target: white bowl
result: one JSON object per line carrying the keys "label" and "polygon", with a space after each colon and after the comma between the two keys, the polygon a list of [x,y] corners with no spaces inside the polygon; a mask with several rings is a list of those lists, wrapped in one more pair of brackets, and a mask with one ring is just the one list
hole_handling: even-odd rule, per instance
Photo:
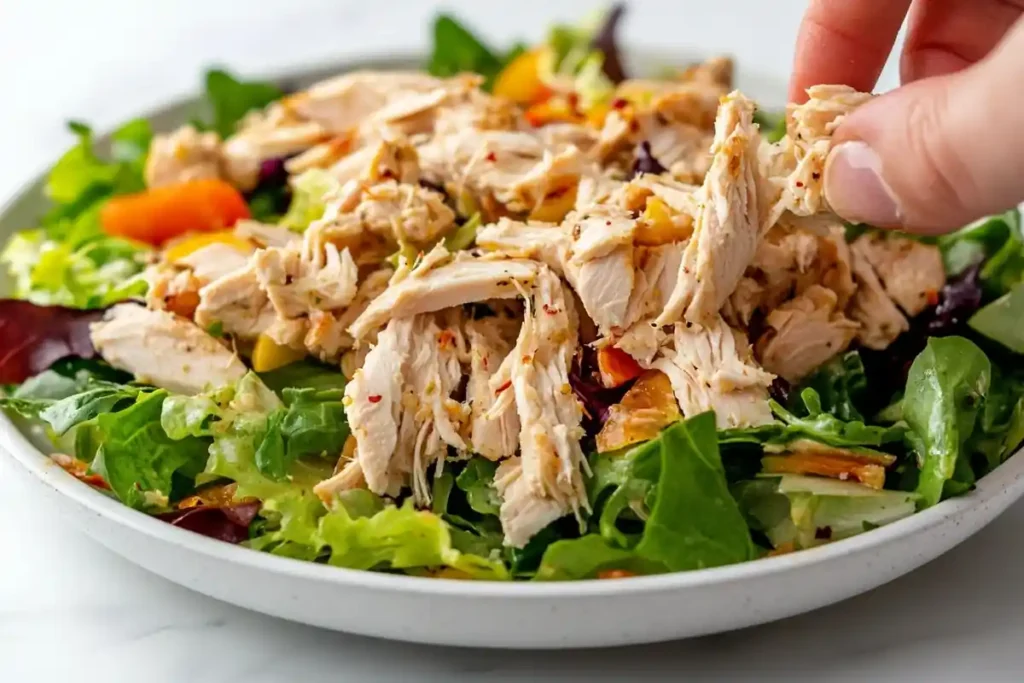
{"label": "white bowl", "polygon": [[[809,611],[847,598],[893,580],[944,553],[984,527],[1024,493],[1024,458],[1014,457],[980,482],[968,496],[950,500],[894,524],[811,550],[721,568],[630,579],[552,583],[487,583],[417,578],[335,568],[258,553],[182,530],[126,507],[74,479],[43,454],[48,446],[22,424],[0,416],[0,443],[39,494],[40,506],[50,505],[93,538],[135,564],[195,591],[236,605],[299,622],[352,633],[431,644],[515,648],[592,647],[654,642],[712,633],[754,625]],[[0,240],[17,229],[34,223],[44,208],[39,178],[0,212]],[[179,103],[149,117],[160,130],[188,119],[190,103]],[[781,92],[782,79],[744,79],[741,71],[740,86],[758,97]],[[330,73],[321,70],[295,76],[301,82]],[[394,65],[402,62],[380,61],[358,65]]]}

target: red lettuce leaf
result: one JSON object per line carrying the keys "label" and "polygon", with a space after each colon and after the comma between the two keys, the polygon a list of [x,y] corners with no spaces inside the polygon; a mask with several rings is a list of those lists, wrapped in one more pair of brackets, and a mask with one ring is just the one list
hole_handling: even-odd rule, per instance
{"label": "red lettuce leaf", "polygon": [[18,384],[47,369],[55,362],[68,357],[92,358],[97,355],[89,334],[89,325],[103,317],[103,310],[84,310],[55,306],[40,306],[27,301],[0,298],[0,384]]}
{"label": "red lettuce leaf", "polygon": [[241,543],[249,538],[249,526],[260,510],[260,502],[245,502],[224,506],[198,506],[157,515],[158,518],[175,526],[209,537],[235,544]]}

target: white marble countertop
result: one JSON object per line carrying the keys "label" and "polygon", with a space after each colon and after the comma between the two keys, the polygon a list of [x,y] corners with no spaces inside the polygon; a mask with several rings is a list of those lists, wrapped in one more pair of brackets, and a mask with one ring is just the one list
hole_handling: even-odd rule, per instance
{"label": "white marble countertop", "polygon": [[[0,681],[14,683],[65,680],[88,682],[328,681],[699,680],[842,680],[943,681],[1024,679],[1024,549],[1024,504],[1019,504],[963,546],[910,575],[863,596],[800,618],[734,633],[660,645],[579,652],[514,653],[402,645],[322,631],[251,613],[192,593],[134,567],[78,533],[33,499],[11,462],[0,455]],[[216,61],[251,73],[397,46],[405,51],[422,46],[432,3],[398,0],[376,3],[311,0],[257,4],[231,0],[183,0],[140,3],[6,0],[0,4],[0,171],[0,198],[6,198],[35,171],[44,169],[70,142],[61,124],[70,114],[103,128],[194,87],[202,65]],[[786,69],[802,1],[706,3],[646,0],[635,3],[626,34],[631,43],[668,48],[684,39],[687,51],[718,51],[726,47],[770,70]],[[573,18],[595,3],[581,1],[463,2],[446,2],[494,37],[533,36],[548,17]]]}

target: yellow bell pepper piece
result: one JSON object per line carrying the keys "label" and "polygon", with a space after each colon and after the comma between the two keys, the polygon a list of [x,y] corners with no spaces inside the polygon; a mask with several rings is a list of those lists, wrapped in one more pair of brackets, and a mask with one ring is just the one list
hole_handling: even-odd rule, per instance
{"label": "yellow bell pepper piece", "polygon": [[305,357],[305,353],[277,343],[271,338],[265,334],[260,334],[255,344],[251,359],[253,369],[257,372],[267,372],[301,360]]}
{"label": "yellow bell pepper piece", "polygon": [[543,97],[547,90],[540,78],[539,64],[544,48],[535,48],[521,54],[510,62],[499,74],[495,81],[493,92],[496,96],[502,97],[521,105],[527,105]]}
{"label": "yellow bell pepper piece", "polygon": [[605,120],[611,110],[610,105],[601,103],[603,104],[596,104],[589,109],[586,113],[586,121],[588,125],[596,129],[601,129],[604,125]]}
{"label": "yellow bell pepper piece", "polygon": [[529,215],[529,220],[556,223],[561,222],[570,211],[574,208],[577,196],[578,188],[577,184],[551,191],[539,205],[534,208]]}
{"label": "yellow bell pepper piece", "polygon": [[634,238],[637,244],[648,246],[657,246],[686,239],[692,234],[692,218],[684,214],[678,214],[661,199],[655,196],[651,196],[647,200],[646,207],[637,226]]}
{"label": "yellow bell pepper piece", "polygon": [[247,254],[253,251],[254,245],[248,240],[235,234],[231,229],[213,232],[196,234],[189,236],[175,242],[165,250],[164,254],[166,261],[173,262],[181,260],[196,251],[211,244],[222,243],[234,248],[243,253]]}

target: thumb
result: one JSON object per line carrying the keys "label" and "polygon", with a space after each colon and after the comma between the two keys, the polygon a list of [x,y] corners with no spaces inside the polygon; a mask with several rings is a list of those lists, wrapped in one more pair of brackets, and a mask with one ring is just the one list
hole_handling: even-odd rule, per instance
{"label": "thumb", "polygon": [[979,217],[1009,209],[1024,200],[1024,124],[1017,99],[1024,76],[1024,21],[1018,21],[998,48],[984,60],[963,71],[912,83],[872,100],[852,113],[837,129],[825,171],[825,195],[832,209],[846,220],[931,234],[953,230]]}

